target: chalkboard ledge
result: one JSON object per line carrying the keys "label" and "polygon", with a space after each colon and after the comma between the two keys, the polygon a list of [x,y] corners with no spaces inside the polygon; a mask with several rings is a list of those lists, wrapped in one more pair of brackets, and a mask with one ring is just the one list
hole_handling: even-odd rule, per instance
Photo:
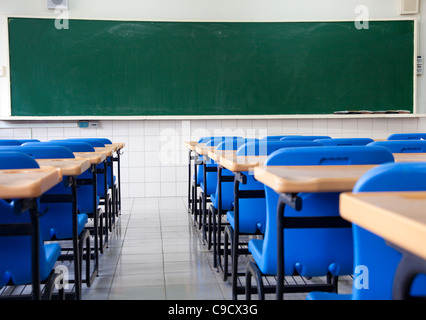
{"label": "chalkboard ledge", "polygon": [[395,114],[391,113],[387,114],[350,114],[311,114],[307,115],[303,114],[285,115],[215,115],[201,116],[197,115],[187,116],[140,116],[136,115],[132,116],[6,116],[0,117],[0,121],[59,121],[82,120],[266,120],[289,119],[345,119],[354,118],[358,119],[375,118],[419,118],[426,117],[426,113]]}

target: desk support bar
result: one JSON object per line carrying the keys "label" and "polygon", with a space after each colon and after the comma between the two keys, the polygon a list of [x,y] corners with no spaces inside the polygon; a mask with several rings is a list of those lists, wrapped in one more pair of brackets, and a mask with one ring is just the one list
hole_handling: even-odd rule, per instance
{"label": "desk support bar", "polygon": [[276,300],[283,300],[284,269],[284,244],[283,246],[284,236],[283,232],[284,226],[284,218],[283,220],[285,205],[288,205],[298,211],[302,210],[302,202],[300,197],[293,193],[291,194],[280,194],[278,201],[277,212],[277,276],[277,281]]}
{"label": "desk support bar", "polygon": [[285,207],[287,204],[299,212],[302,208],[302,200],[296,193],[292,193],[288,194],[280,194],[277,209],[277,277],[276,300],[283,300],[285,268],[284,267],[284,229],[297,228],[351,228],[351,223],[343,219],[339,216],[306,217],[285,217],[284,214]]}
{"label": "desk support bar", "polygon": [[[232,264],[232,299],[237,301],[238,290],[237,286],[238,276],[238,252],[239,234],[239,199],[256,198],[265,198],[265,190],[240,190],[239,187],[240,183],[246,184],[247,180],[245,173],[239,172],[235,172],[234,187],[234,226],[232,246],[231,252]],[[245,291],[241,291],[242,294]],[[224,271],[227,272],[227,270]]]}
{"label": "desk support bar", "polygon": [[[400,248],[395,248],[403,255],[401,259],[395,272],[393,285],[392,292],[392,300],[425,300],[426,297],[411,296],[410,292],[413,283],[417,275],[426,274],[426,261],[408,251],[404,250]],[[394,245],[390,244],[392,247],[396,247]]]}

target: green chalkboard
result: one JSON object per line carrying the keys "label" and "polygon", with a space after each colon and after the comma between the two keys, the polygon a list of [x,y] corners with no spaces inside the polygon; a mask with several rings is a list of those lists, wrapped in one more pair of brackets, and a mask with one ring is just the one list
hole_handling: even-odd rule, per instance
{"label": "green chalkboard", "polygon": [[342,110],[366,110],[413,109],[414,25],[413,20],[395,21],[369,21],[369,29],[358,30],[353,22],[162,22],[83,20],[69,20],[68,29],[56,29],[54,19],[28,18],[9,18],[10,73],[11,81],[11,115],[16,116],[102,116],[215,115],[327,114]]}

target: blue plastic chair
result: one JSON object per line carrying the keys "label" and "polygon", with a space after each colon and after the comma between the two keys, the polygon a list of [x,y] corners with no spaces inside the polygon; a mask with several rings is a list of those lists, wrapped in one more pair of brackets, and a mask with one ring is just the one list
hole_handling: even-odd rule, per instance
{"label": "blue plastic chair", "polygon": [[374,142],[374,140],[370,138],[334,138],[330,139],[319,139],[313,140],[319,142],[325,146],[355,146],[357,145],[364,146],[370,143]]}
{"label": "blue plastic chair", "polygon": [[[239,235],[248,235],[263,234],[265,230],[266,214],[266,202],[264,196],[264,185],[255,179],[253,174],[248,172],[241,172],[245,177],[245,183],[238,183],[238,193],[250,190],[258,194],[258,197],[248,198],[241,198],[237,195],[236,199],[238,202],[238,229],[235,225],[235,211],[231,210],[227,212],[227,220],[229,223],[225,230],[224,249],[224,264],[223,279],[226,281],[228,273],[228,262],[227,260],[229,239],[232,247],[235,238],[240,248],[244,243],[239,242]],[[236,156],[267,156],[275,151],[283,148],[306,147],[318,147],[322,144],[313,141],[273,140],[264,139],[245,143],[236,152]],[[247,250],[243,248],[236,253],[236,255],[247,254]],[[234,200],[234,190],[233,188],[227,196]],[[233,297],[236,298],[236,288],[234,285],[233,290]],[[237,259],[233,263],[233,269],[237,268]],[[233,250],[230,251],[231,257],[234,253]],[[234,270],[231,274],[235,278]],[[233,279],[234,284],[236,279]]]}
{"label": "blue plastic chair", "polygon": [[396,133],[398,134],[393,134],[389,136],[388,136],[387,140],[426,140],[426,133]]}
{"label": "blue plastic chair", "polygon": [[[212,244],[211,234],[213,233],[211,219],[212,210],[215,211],[218,209],[217,197],[218,174],[217,169],[218,165],[210,158],[206,163],[202,165],[202,170],[198,171],[203,175],[200,179],[201,194],[200,201],[202,208],[199,224],[199,228],[203,228],[203,240],[207,240],[208,249]],[[240,137],[215,137],[206,143],[207,147],[211,146],[223,151],[228,150],[235,150],[242,144],[251,139],[247,139]],[[212,203],[213,208],[207,209],[207,204],[208,198]],[[233,174],[226,170],[222,170],[222,175],[228,175]],[[222,201],[222,210],[224,210],[223,205],[227,206],[227,204]],[[206,171],[204,176],[204,170]],[[225,184],[221,184],[222,187]],[[208,221],[206,220],[208,215]]]}
{"label": "blue plastic chair", "polygon": [[[61,157],[66,158],[70,157],[74,157],[73,152],[93,152],[96,150],[89,144],[84,142],[72,141],[58,140],[53,141],[41,142],[28,142],[21,145],[24,147],[42,148],[44,149],[37,154],[37,158],[58,158],[57,154],[55,155],[51,155],[44,150],[48,150],[49,146],[54,148],[52,150],[56,147],[60,147],[68,149],[71,153],[71,155],[67,155],[63,153]],[[93,194],[93,186],[89,185],[80,185],[77,190],[79,207],[80,213],[93,214],[94,206],[92,194]],[[92,179],[92,175],[88,170],[78,177],[78,179]],[[99,204],[99,200],[100,196],[98,194],[96,208]]]}
{"label": "blue plastic chair", "polygon": [[[201,190],[206,190],[206,196],[209,196],[215,192],[217,184],[217,170],[211,169],[207,169],[210,171],[206,171],[206,187],[204,187],[204,172],[203,165],[199,165],[197,181],[201,188]],[[221,146],[229,146],[233,148],[237,148],[237,144],[246,141],[241,137],[227,137],[214,137],[206,142],[206,147],[216,147],[223,142],[226,142],[226,144]],[[213,160],[209,159],[206,163],[206,168],[217,168],[217,164]],[[202,156],[198,159],[202,160],[204,159]],[[220,149],[225,151],[226,149]],[[232,149],[227,149],[228,151]]]}
{"label": "blue plastic chair", "polygon": [[[248,138],[241,138],[237,137],[237,138],[226,139],[217,145],[216,149],[224,151],[229,150],[238,150],[242,146],[250,142],[256,142],[260,140]],[[222,182],[221,186],[222,190],[222,210],[227,211],[232,209],[233,205],[233,183]],[[213,207],[217,209],[218,208],[218,204],[217,173],[216,175],[216,186],[212,186],[211,191],[215,191],[210,194]],[[229,170],[224,167],[221,171],[222,176],[234,176],[234,174]],[[212,162],[217,168],[217,164],[212,161]],[[208,179],[208,185],[210,182]],[[211,182],[214,183],[214,180]]]}
{"label": "blue plastic chair", "polygon": [[[311,292],[306,298],[310,300],[388,300],[392,299],[392,288],[396,269],[401,259],[402,254],[388,245],[384,239],[353,223],[354,253],[354,274],[355,276],[351,294],[341,294],[318,292]],[[407,191],[426,191],[426,163],[390,163],[373,168],[363,175],[354,186],[353,193],[368,192]],[[426,278],[423,274],[415,278],[410,294],[414,296],[426,295]],[[368,271],[368,288],[357,284],[356,277],[360,276],[355,269],[358,266],[365,266]]]}
{"label": "blue plastic chair", "polygon": [[[239,209],[240,213],[239,224],[239,229],[241,233],[253,234],[258,231],[264,234],[265,228],[266,212],[265,199],[253,199],[245,198],[239,200]],[[274,151],[285,148],[304,147],[318,147],[322,144],[314,141],[306,141],[282,140],[280,141],[258,141],[246,143],[237,150],[236,155],[239,156],[264,156],[272,154]],[[264,185],[255,179],[253,174],[246,172],[242,172],[246,177],[246,184],[240,184],[240,190],[264,190]],[[227,218],[232,228],[234,228],[234,211],[228,211]],[[227,196],[233,200],[233,189]]]}
{"label": "blue plastic chair", "polygon": [[[284,229],[284,275],[298,274],[305,277],[312,277],[329,275],[335,281],[327,283],[336,289],[338,276],[351,274],[353,266],[353,250],[352,233],[350,228],[302,228],[300,229]],[[268,166],[281,165],[290,166],[376,164],[380,164],[394,161],[393,155],[385,148],[360,146],[334,147],[322,146],[324,147],[298,148],[287,148],[276,151],[269,156],[264,165]],[[249,249],[255,263],[249,263],[246,270],[247,282],[246,292],[250,292],[251,284],[251,276],[257,278],[258,286],[262,292],[263,284],[259,275],[276,275],[277,269],[277,239],[276,226],[277,207],[279,195],[269,187],[265,186],[265,192],[267,203],[267,212],[265,234],[263,240],[255,239],[249,241]],[[339,217],[339,193],[332,193],[298,193],[303,207],[299,212],[289,206],[285,206],[284,217]],[[308,286],[305,291],[313,291]]]}
{"label": "blue plastic chair", "polygon": [[[113,166],[113,156],[108,156],[106,162],[106,173],[104,173],[104,164],[100,164],[96,167],[100,170],[97,174],[97,192],[100,197],[104,200],[105,206],[109,206],[108,214],[111,211],[110,220],[110,227],[115,223],[115,219],[118,215],[118,207],[117,203],[118,199],[117,193],[116,176],[112,174]],[[93,148],[100,147],[105,147],[105,144],[112,144],[111,140],[104,138],[69,138],[64,141],[84,142],[90,144]],[[110,190],[111,196],[107,198],[106,191]],[[107,183],[105,189],[105,181],[104,174],[108,175],[107,176]]]}
{"label": "blue plastic chair", "polygon": [[293,136],[286,136],[280,139],[281,140],[309,140],[311,141],[319,139],[331,139],[331,137],[327,136],[318,136],[314,135],[310,136],[306,135],[307,136],[301,135],[297,135]]}
{"label": "blue plastic chair", "polygon": [[[68,240],[74,238],[73,227],[73,206],[72,202],[66,201],[56,201],[48,197],[68,195],[72,195],[72,189],[67,185],[60,183],[47,191],[41,199],[40,206],[41,212],[47,212],[40,217],[40,231],[42,239],[46,241],[51,240]],[[17,151],[24,153],[35,159],[64,159],[75,158],[73,153],[67,147],[38,143],[31,145],[0,147],[0,153],[3,151],[9,151],[13,148]],[[77,215],[77,243],[80,249],[80,258],[83,258],[83,251],[84,243],[86,243],[86,251],[90,252],[90,233],[85,227],[88,222],[88,215],[79,211],[79,203],[77,200],[76,205],[79,212]],[[90,259],[86,259],[86,274],[90,274]],[[74,258],[64,254],[63,258],[73,259]],[[88,286],[90,286],[90,281],[86,280]],[[90,254],[85,256],[89,258]]]}
{"label": "blue plastic chair", "polygon": [[[31,284],[33,280],[32,275],[33,260],[32,259],[32,241],[30,236],[0,236],[0,288],[10,284],[17,285]],[[39,273],[40,281],[46,282],[46,296],[49,300],[58,275],[52,271],[61,253],[61,248],[59,244],[55,243],[44,244],[40,235],[38,241],[39,259]],[[39,168],[38,163],[32,158],[26,154],[20,152],[8,151],[0,152],[0,169],[9,169],[26,168],[30,169]],[[0,199],[0,224],[4,227],[11,224],[22,224],[31,223],[30,209],[16,215],[15,201],[7,201]],[[37,201],[37,207],[31,210],[39,210]],[[59,297],[63,299],[63,289],[62,292]]]}
{"label": "blue plastic chair", "polygon": [[367,146],[381,146],[386,148],[393,153],[422,153],[426,152],[426,140],[388,140],[384,141],[376,141],[368,144]]}
{"label": "blue plastic chair", "polygon": [[[86,251],[90,251],[90,228],[86,227],[88,222],[89,217],[98,220],[94,223],[95,251],[95,269],[92,274],[97,273],[98,259],[98,238],[100,238],[99,242],[103,244],[101,228],[104,224],[102,222],[103,215],[97,216],[94,212],[93,185],[78,185],[76,189],[77,195],[77,206],[79,214],[77,216],[77,224],[78,244],[80,248],[80,253],[82,258],[83,246],[86,242]],[[44,240],[58,239],[59,240],[71,239],[73,235],[71,222],[72,216],[72,204],[68,202],[48,202],[40,204],[41,210],[46,210],[53,213],[44,215],[40,219],[40,223]],[[89,145],[76,142],[71,142],[59,144],[59,142],[30,142],[14,148],[25,153],[36,159],[56,159],[75,158],[74,153],[68,148],[70,147],[77,152],[80,150],[89,150],[93,148]],[[56,195],[71,194],[71,188],[63,184],[59,184],[47,192],[46,195]],[[92,278],[90,269],[90,255],[86,255],[86,285],[90,287]],[[80,179],[92,179],[91,173],[86,171],[77,177],[77,181]],[[0,147],[0,152],[7,148],[13,147]],[[96,208],[99,203],[99,196],[96,203]]]}
{"label": "blue plastic chair", "polygon": [[[89,216],[89,217],[99,221],[95,223],[95,227],[97,230],[99,230],[94,233],[99,235],[99,248],[101,253],[103,253],[104,247],[108,242],[108,233],[103,229],[108,227],[110,223],[107,215],[102,214],[98,208],[100,204],[100,195],[96,194],[96,201],[94,204],[93,189],[93,185],[86,185],[79,185],[77,189],[77,194],[79,209],[80,213],[84,213]],[[67,148],[72,152],[94,152],[95,150],[90,144],[81,141],[59,140],[52,140],[45,142],[31,142],[21,145],[24,147],[35,147],[58,146]],[[76,178],[79,180],[84,180],[89,181],[93,180],[93,174],[87,170]],[[96,228],[98,224],[100,228]]]}
{"label": "blue plastic chair", "polygon": [[[32,283],[32,268],[33,264],[32,257],[31,236],[1,236],[0,239],[0,270],[0,288],[9,285],[23,285]],[[39,255],[39,274],[41,282],[47,282],[46,291],[49,290],[48,298],[50,299],[54,284],[58,274],[55,274],[53,270],[61,252],[61,246],[57,243],[44,244],[40,236],[38,245]],[[0,200],[0,224],[5,227],[10,224],[31,223],[30,214],[29,210],[17,215],[14,208],[14,202],[9,203],[4,200]]]}
{"label": "blue plastic chair", "polygon": [[[217,164],[213,161],[210,161],[212,170],[212,174],[207,181],[208,184],[216,184],[208,190],[212,192],[209,196],[211,201],[211,205],[208,211],[208,220],[207,224],[208,230],[208,246],[209,250],[213,245],[214,267],[217,266],[217,240],[218,238],[220,243],[220,233],[222,229],[222,225],[221,221],[222,215],[233,207],[233,183],[234,174],[226,168],[218,168]],[[216,140],[220,142],[216,145],[216,150],[223,151],[237,150],[241,146],[250,141],[259,141],[255,138],[229,137],[224,137]],[[219,189],[221,196],[221,203],[219,206]],[[207,144],[215,144],[215,141],[211,141]],[[220,185],[218,178],[219,174],[221,178]]]}

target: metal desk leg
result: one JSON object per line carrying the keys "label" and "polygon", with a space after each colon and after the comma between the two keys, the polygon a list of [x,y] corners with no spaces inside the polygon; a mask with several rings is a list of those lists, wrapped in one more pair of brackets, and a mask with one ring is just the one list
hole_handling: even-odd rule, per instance
{"label": "metal desk leg", "polygon": [[32,292],[34,300],[41,300],[40,281],[40,272],[39,249],[40,234],[39,221],[39,217],[36,198],[30,200],[30,214],[32,229],[31,245],[32,247]]}

